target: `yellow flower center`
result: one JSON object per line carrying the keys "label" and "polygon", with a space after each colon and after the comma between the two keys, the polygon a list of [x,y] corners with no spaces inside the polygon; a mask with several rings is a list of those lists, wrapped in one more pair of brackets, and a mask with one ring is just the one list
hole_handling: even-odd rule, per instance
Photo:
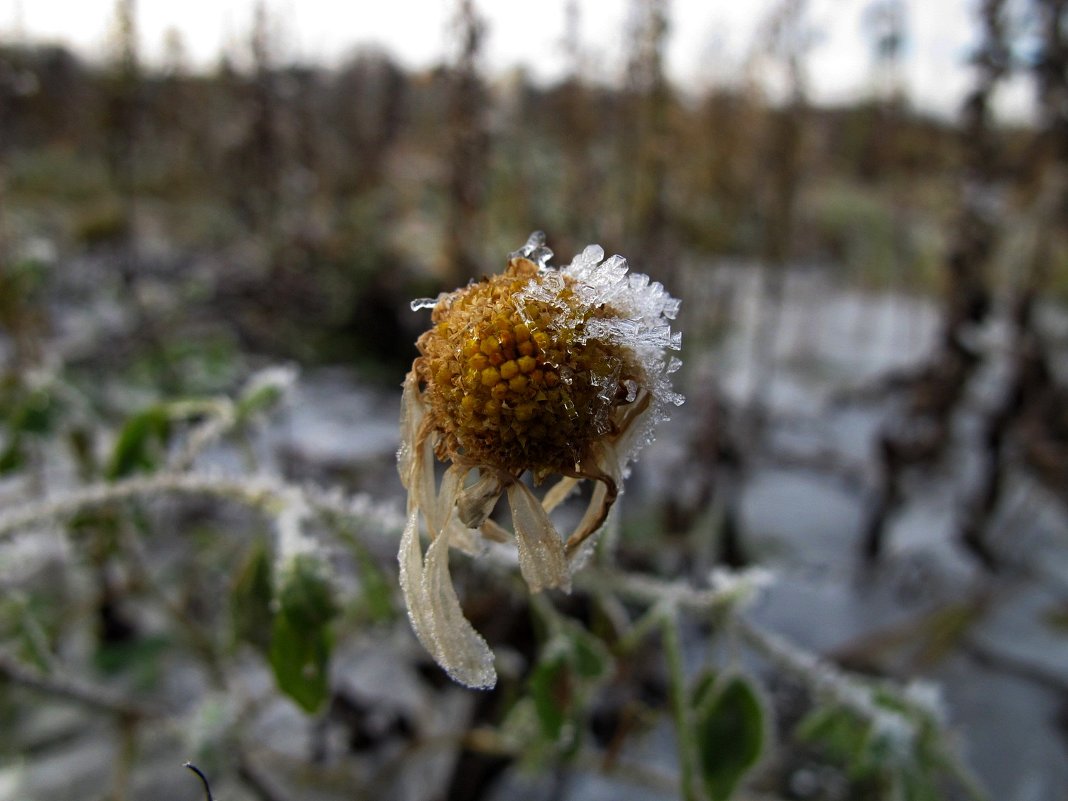
{"label": "yellow flower center", "polygon": [[443,297],[433,309],[433,328],[422,335],[417,344],[422,355],[415,365],[434,424],[441,436],[437,444],[437,456],[495,467],[514,475],[532,469],[536,481],[551,473],[573,474],[595,438],[611,430],[611,410],[626,398],[620,384],[639,375],[639,371],[622,348],[585,334],[590,319],[619,317],[610,307],[581,308],[569,285],[574,279],[565,278],[560,290],[547,299],[526,290],[546,281],[546,274],[527,258],[513,258],[506,271]]}

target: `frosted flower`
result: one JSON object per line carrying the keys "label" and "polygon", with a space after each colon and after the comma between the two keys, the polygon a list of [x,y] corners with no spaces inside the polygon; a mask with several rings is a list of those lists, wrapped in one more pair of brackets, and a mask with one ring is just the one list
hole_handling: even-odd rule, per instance
{"label": "frosted flower", "polygon": [[[565,268],[548,267],[552,252],[543,246],[544,236],[538,231],[512,256],[505,271],[429,301],[415,301],[412,308],[433,307],[432,326],[416,343],[420,353],[403,385],[399,471],[408,493],[407,522],[400,544],[400,581],[414,629],[420,641],[454,680],[472,687],[492,687],[496,680],[491,650],[463,615],[447,568],[450,546],[476,554],[481,539],[516,542],[520,572],[531,590],[570,588],[570,571],[583,544],[599,530],[618,495],[629,461],[652,437],[652,430],[682,398],[672,390],[670,376],[681,363],[665,353],[680,348],[681,336],[669,328],[680,303],[644,275],[628,273],[626,261],[617,255],[605,260],[602,248],[591,244]],[[558,533],[548,515],[583,479],[597,482],[584,515],[566,539]],[[501,495],[508,497],[514,535],[489,517]],[[528,473],[535,488],[551,476],[560,479],[539,499],[523,480]],[[424,519],[431,544],[424,555],[420,539],[420,519]],[[449,464],[439,485],[435,473],[435,459]]]}

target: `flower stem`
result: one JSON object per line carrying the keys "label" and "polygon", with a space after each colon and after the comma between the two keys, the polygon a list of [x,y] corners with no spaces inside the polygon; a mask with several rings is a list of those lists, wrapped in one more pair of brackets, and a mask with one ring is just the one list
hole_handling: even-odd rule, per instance
{"label": "flower stem", "polygon": [[662,620],[664,649],[669,675],[672,710],[678,745],[680,776],[681,801],[700,801],[696,791],[694,762],[697,748],[693,734],[694,730],[690,719],[687,687],[681,643],[677,610],[671,610],[671,613],[663,615]]}

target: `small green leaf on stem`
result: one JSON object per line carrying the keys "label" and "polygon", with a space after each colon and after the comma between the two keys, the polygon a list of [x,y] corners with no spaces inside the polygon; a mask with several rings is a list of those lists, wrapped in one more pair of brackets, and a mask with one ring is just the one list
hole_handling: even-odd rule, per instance
{"label": "small green leaf on stem", "polygon": [[107,470],[107,478],[113,481],[139,471],[150,472],[158,467],[162,459],[171,431],[171,422],[167,407],[160,405],[143,410],[128,419],[118,435]]}
{"label": "small green leaf on stem", "polygon": [[250,643],[265,654],[269,654],[273,615],[271,604],[274,593],[271,556],[267,547],[262,541],[258,541],[250,550],[234,581],[231,592],[231,608],[235,639]]}
{"label": "small green leaf on stem", "polygon": [[748,679],[740,675],[734,675],[723,681],[700,682],[694,697],[694,721],[698,755],[698,765],[707,794],[712,801],[727,801],[744,776],[758,762],[765,745],[766,717],[763,703],[757,690]]}
{"label": "small green leaf on stem", "polygon": [[273,621],[269,658],[279,688],[309,714],[316,712],[329,697],[329,680],[328,669],[333,640],[330,623],[338,612],[331,588],[314,557],[303,555],[296,558],[286,569],[278,599],[280,607]]}

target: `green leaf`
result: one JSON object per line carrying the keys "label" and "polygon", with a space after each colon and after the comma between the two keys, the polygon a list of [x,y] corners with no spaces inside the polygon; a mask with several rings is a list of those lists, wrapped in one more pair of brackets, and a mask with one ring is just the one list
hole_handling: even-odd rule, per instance
{"label": "green leaf", "polygon": [[555,742],[561,735],[570,710],[573,693],[570,671],[564,654],[558,653],[555,657],[541,660],[535,667],[529,679],[530,695],[534,703],[542,735],[549,740]]}
{"label": "green leaf", "polygon": [[572,661],[577,676],[583,680],[594,681],[605,677],[609,672],[611,665],[611,656],[603,642],[588,632],[585,628],[577,624],[569,627],[566,631],[567,636],[571,639],[571,647]]}
{"label": "green leaf", "polygon": [[137,471],[149,472],[155,469],[161,460],[170,435],[171,423],[167,407],[158,404],[142,411],[129,418],[120,432],[115,444],[107,471],[107,479],[114,480],[125,477]]}
{"label": "green leaf", "polygon": [[16,412],[12,421],[12,428],[17,431],[29,434],[40,435],[48,434],[52,430],[55,414],[55,405],[50,395],[46,391],[39,390],[30,393]]}
{"label": "green leaf", "polygon": [[902,797],[907,801],[939,801],[943,796],[937,777],[933,771],[903,771],[899,779],[902,789]]}
{"label": "green leaf", "polygon": [[153,634],[124,641],[101,644],[94,654],[95,668],[106,674],[126,673],[140,690],[157,686],[164,669],[165,658],[172,645],[170,638],[164,634]]}
{"label": "green leaf", "polygon": [[698,765],[708,796],[714,801],[724,801],[729,798],[745,774],[758,762],[765,745],[766,718],[763,701],[752,683],[743,676],[735,675],[723,681],[699,683],[699,694],[695,698],[695,738],[698,748]]}
{"label": "green leaf", "polygon": [[860,780],[871,778],[878,769],[878,765],[873,763],[870,757],[870,723],[859,718],[847,709],[835,706],[817,707],[799,723],[796,733],[800,740],[821,745],[825,750],[827,758],[844,768],[851,779]]}
{"label": "green leaf", "polygon": [[287,617],[296,625],[311,628],[319,628],[330,622],[338,613],[331,586],[324,576],[320,562],[312,555],[304,554],[294,558],[286,568],[279,596],[281,614]]}
{"label": "green leaf", "polygon": [[4,475],[19,470],[25,463],[25,454],[23,450],[21,436],[15,435],[10,440],[7,445],[0,454],[0,475]]}
{"label": "green leaf", "polygon": [[366,549],[360,547],[356,554],[357,567],[360,581],[360,606],[370,620],[379,623],[390,622],[394,616],[392,601],[392,585]]}
{"label": "green leaf", "polygon": [[234,581],[231,592],[231,609],[235,640],[249,642],[265,654],[269,654],[274,616],[270,605],[274,596],[271,558],[268,548],[261,540],[253,546]]}
{"label": "green leaf", "polygon": [[305,712],[312,714],[320,709],[329,696],[328,662],[332,646],[332,638],[326,628],[310,631],[299,628],[283,614],[275,617],[271,635],[270,661],[279,690],[296,702]]}
{"label": "green leaf", "polygon": [[255,415],[269,410],[278,404],[284,395],[282,388],[273,384],[266,384],[257,387],[243,394],[237,401],[235,405],[235,412],[238,422],[245,422]]}
{"label": "green leaf", "polygon": [[67,433],[67,444],[77,466],[80,475],[84,480],[88,480],[96,476],[99,468],[96,456],[94,452],[94,436],[88,428],[82,427],[74,427]]}
{"label": "green leaf", "polygon": [[279,608],[272,625],[269,659],[279,688],[309,714],[319,710],[329,696],[329,662],[333,641],[329,624],[338,612],[330,587],[314,558],[310,556],[299,556],[287,567],[278,598]]}

